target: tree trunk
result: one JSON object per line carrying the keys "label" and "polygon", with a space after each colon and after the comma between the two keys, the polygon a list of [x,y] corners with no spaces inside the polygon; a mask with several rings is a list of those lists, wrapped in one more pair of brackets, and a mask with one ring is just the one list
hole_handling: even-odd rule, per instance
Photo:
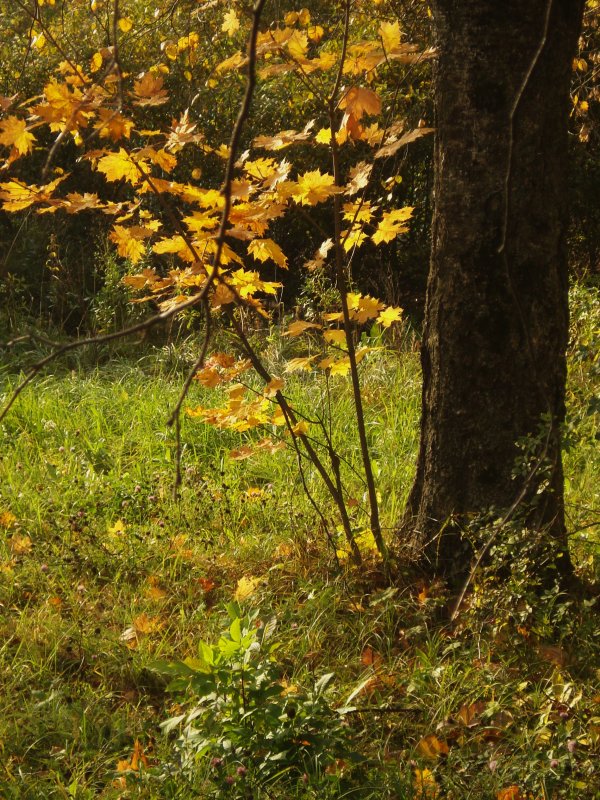
{"label": "tree trunk", "polygon": [[[421,438],[416,477],[402,525],[403,534],[414,534],[429,571],[460,581],[469,571],[470,549],[459,531],[473,515],[492,511],[498,518],[514,505],[527,510],[528,523],[546,531],[558,544],[557,563],[567,574],[571,568],[566,546],[560,432],[565,411],[566,347],[568,339],[567,218],[567,131],[571,67],[582,18],[583,0],[433,0],[439,54],[435,75],[436,130],[433,235],[422,357],[423,381]],[[536,437],[528,463],[514,472],[522,437]]]}

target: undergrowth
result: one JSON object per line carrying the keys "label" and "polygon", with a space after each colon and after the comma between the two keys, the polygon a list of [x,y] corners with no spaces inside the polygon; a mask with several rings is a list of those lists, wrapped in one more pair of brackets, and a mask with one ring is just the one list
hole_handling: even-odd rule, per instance
{"label": "undergrowth", "polygon": [[[511,562],[511,580],[499,585],[492,565],[480,572],[454,626],[440,623],[447,600],[443,588],[408,577],[389,587],[375,558],[358,571],[335,557],[338,533],[317,483],[306,467],[304,476],[323,513],[319,517],[305,495],[292,448],[242,461],[230,457],[240,438],[184,418],[182,433],[184,482],[177,495],[173,492],[175,440],[166,422],[193,352],[191,340],[136,356],[125,350],[99,353],[103,366],[96,368],[91,355],[72,356],[66,367],[40,378],[23,393],[0,429],[0,796],[4,798],[290,798],[599,798],[595,773],[600,746],[598,627],[591,600],[574,605],[559,594],[530,593],[522,581],[529,543],[515,525],[494,558]],[[566,483],[573,555],[586,581],[598,574],[598,436],[598,296],[590,289],[573,295],[574,340],[571,348]],[[418,440],[419,373],[417,353],[406,347],[399,353],[376,353],[361,366],[367,421],[388,541],[409,489]],[[353,473],[359,445],[348,426],[350,394],[344,378],[329,387],[301,374],[288,383],[296,404],[311,410],[333,403],[333,441],[344,444],[344,471],[358,519],[366,490]],[[263,341],[263,353],[274,368],[290,346],[274,329]],[[5,362],[3,397],[17,381],[16,361]],[[194,385],[190,405],[214,402],[208,391]],[[19,353],[22,362],[40,345],[26,344]]]}

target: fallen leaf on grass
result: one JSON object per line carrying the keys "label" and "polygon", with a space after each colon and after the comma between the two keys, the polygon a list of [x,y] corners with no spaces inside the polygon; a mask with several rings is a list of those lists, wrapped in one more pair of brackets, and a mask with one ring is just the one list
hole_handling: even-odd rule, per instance
{"label": "fallen leaf on grass", "polygon": [[1,512],[0,513],[0,527],[8,529],[16,522],[17,518],[12,512],[6,510]]}
{"label": "fallen leaf on grass", "polygon": [[472,727],[479,724],[481,721],[481,715],[487,706],[483,701],[478,701],[468,705],[466,704],[462,706],[456,716],[459,721],[467,727]]}
{"label": "fallen leaf on grass", "polygon": [[[133,751],[130,759],[123,759],[118,761],[116,770],[120,773],[133,771],[137,773],[142,765],[146,769],[149,765],[149,761],[140,742],[136,738],[134,745]],[[113,783],[114,788],[126,788],[126,780],[125,776],[119,776]]]}
{"label": "fallen leaf on grass", "polygon": [[361,664],[364,666],[372,666],[376,669],[381,665],[382,659],[381,655],[374,650],[371,646],[367,646],[362,649],[361,655]]}
{"label": "fallen leaf on grass", "polygon": [[499,791],[496,796],[497,800],[523,800],[523,796],[520,791],[520,788],[516,785],[512,785]]}
{"label": "fallen leaf on grass", "polygon": [[415,792],[414,796],[420,800],[435,800],[439,795],[439,788],[431,771],[427,769],[422,770],[418,769],[415,769],[414,774],[414,780]]}
{"label": "fallen leaf on grass", "polygon": [[261,580],[262,579],[250,576],[244,576],[238,580],[236,591],[234,594],[234,599],[239,602],[240,602],[248,598],[254,594]]}
{"label": "fallen leaf on grass", "polygon": [[32,547],[31,539],[28,535],[14,534],[9,541],[9,544],[11,552],[16,555],[20,555],[31,552]]}
{"label": "fallen leaf on grass", "polygon": [[431,759],[435,759],[442,755],[447,755],[449,752],[448,744],[444,741],[432,734],[425,737],[420,740],[417,745],[417,752],[423,757]]}

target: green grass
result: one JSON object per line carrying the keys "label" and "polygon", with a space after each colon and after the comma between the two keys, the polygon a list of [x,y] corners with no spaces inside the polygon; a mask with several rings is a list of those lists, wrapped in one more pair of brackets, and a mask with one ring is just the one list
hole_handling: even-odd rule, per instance
{"label": "green grass", "polygon": [[[184,700],[169,693],[153,662],[196,655],[199,640],[216,641],[226,625],[224,610],[242,576],[260,578],[245,604],[266,620],[276,615],[277,658],[284,680],[306,688],[327,671],[335,674],[331,704],[338,704],[363,685],[352,703],[370,709],[347,715],[349,734],[367,761],[355,767],[340,765],[328,774],[245,796],[284,797],[412,798],[434,796],[418,786],[415,770],[429,770],[440,798],[491,798],[513,784],[537,798],[599,798],[593,775],[600,748],[599,663],[592,609],[568,607],[560,600],[527,610],[528,596],[515,599],[481,577],[471,603],[454,629],[441,627],[437,610],[444,602],[443,589],[410,582],[387,588],[376,563],[338,571],[318,516],[304,495],[292,449],[239,462],[227,455],[241,440],[184,417],[182,428],[184,484],[176,497],[173,493],[175,442],[166,421],[179,393],[191,344],[151,351],[136,360],[116,354],[98,369],[83,355],[39,379],[24,392],[0,428],[0,512],[5,512],[0,540],[0,798],[142,798],[243,797],[242,780],[219,790],[204,768],[191,777],[166,769],[177,761],[174,744],[158,727]],[[566,455],[567,499],[573,530],[573,552],[588,578],[597,569],[599,488],[598,413],[589,403],[598,383],[598,297],[585,292],[574,297],[577,335],[570,359],[570,448]],[[410,485],[418,440],[419,370],[415,351],[375,354],[362,370],[367,422],[387,535],[391,534]],[[285,388],[312,417],[334,406],[332,438],[345,456],[343,471],[349,495],[358,500],[353,524],[364,527],[364,486],[354,472],[359,460],[358,442],[351,424],[351,396],[345,379],[323,383],[301,372]],[[137,739],[149,759],[147,774],[132,773],[123,786],[117,762],[130,759]],[[275,374],[290,344],[275,334],[262,345]],[[335,535],[334,512],[308,467],[306,479]],[[193,386],[189,405],[213,403],[216,393]],[[4,397],[18,380],[12,363],[4,372]],[[447,751],[428,759],[426,741]]]}

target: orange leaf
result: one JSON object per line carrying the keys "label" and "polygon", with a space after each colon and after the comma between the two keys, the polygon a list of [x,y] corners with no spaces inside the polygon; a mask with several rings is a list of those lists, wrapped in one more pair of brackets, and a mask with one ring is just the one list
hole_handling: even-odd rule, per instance
{"label": "orange leaf", "polygon": [[420,740],[417,745],[417,750],[421,756],[431,759],[435,759],[442,755],[447,755],[449,752],[449,748],[446,742],[432,734],[425,737]]}
{"label": "orange leaf", "polygon": [[364,666],[372,666],[376,668],[380,666],[382,662],[382,658],[380,654],[373,650],[373,647],[367,646],[362,649],[361,655],[361,664]]}
{"label": "orange leaf", "polygon": [[523,800],[523,796],[520,791],[520,788],[516,785],[512,785],[499,791],[496,796],[497,800]]}

